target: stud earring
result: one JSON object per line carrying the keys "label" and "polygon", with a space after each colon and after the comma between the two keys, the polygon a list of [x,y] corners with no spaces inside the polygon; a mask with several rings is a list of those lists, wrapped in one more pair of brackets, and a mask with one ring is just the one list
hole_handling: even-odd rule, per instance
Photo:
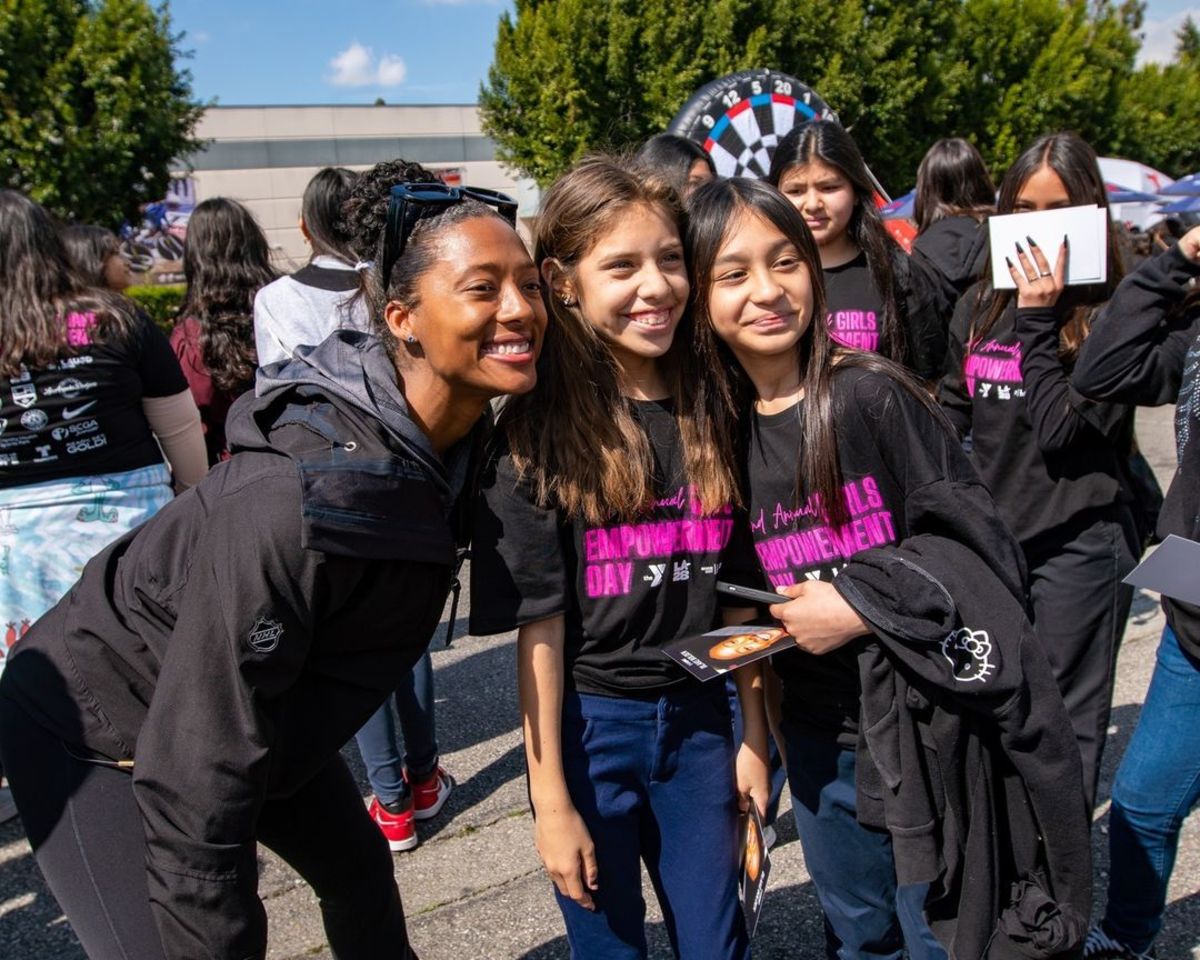
{"label": "stud earring", "polygon": [[571,297],[567,296],[562,296],[561,301],[562,305],[566,307],[570,307],[574,305],[575,301]]}
{"label": "stud earring", "polygon": [[409,334],[406,339],[408,344],[412,344],[416,343],[416,336]]}

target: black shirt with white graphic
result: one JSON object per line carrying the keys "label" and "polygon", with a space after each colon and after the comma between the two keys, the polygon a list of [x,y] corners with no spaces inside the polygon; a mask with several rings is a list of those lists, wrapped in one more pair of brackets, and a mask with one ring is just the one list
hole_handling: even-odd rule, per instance
{"label": "black shirt with white graphic", "polygon": [[686,481],[678,427],[669,402],[634,402],[634,414],[648,435],[655,462],[655,503],[634,519],[595,525],[567,518],[560,510],[538,506],[530,484],[518,478],[510,456],[501,450],[484,472],[473,531],[471,583],[471,633],[498,633],[561,614],[565,620],[565,657],[568,683],[581,692],[624,697],[654,697],[673,685],[695,682],[659,648],[677,638],[702,634],[713,627],[718,606],[715,585],[723,550],[729,543],[735,523],[730,508],[705,516]]}
{"label": "black shirt with white graphic", "polygon": [[122,472],[162,462],[163,458],[142,409],[141,399],[176,395],[188,387],[166,337],[144,316],[138,315],[129,334],[94,344],[91,333],[96,321],[92,314],[72,314],[67,318],[69,342],[78,350],[41,370],[27,370],[15,377],[0,380],[0,489],[68,478]]}

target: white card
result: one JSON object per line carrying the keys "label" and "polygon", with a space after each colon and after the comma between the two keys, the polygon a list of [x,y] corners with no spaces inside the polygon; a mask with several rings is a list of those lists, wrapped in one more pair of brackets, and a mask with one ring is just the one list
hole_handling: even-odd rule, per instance
{"label": "white card", "polygon": [[1005,258],[1018,265],[1016,246],[1018,242],[1028,252],[1028,238],[1032,238],[1041,248],[1053,272],[1055,268],[1063,236],[1067,235],[1069,244],[1066,285],[1099,284],[1107,279],[1107,240],[1108,216],[1104,209],[1095,205],[1088,205],[1044,211],[992,216],[988,220],[994,289],[1015,289],[1016,285],[1009,273]]}
{"label": "white card", "polygon": [[1170,535],[1124,579],[1125,583],[1152,590],[1174,599],[1193,604],[1200,604],[1200,543],[1175,535]]}

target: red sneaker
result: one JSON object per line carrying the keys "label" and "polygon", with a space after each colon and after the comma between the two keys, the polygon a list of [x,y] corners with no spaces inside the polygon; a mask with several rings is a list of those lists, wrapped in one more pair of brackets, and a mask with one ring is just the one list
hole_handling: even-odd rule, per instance
{"label": "red sneaker", "polygon": [[414,804],[413,816],[418,820],[431,819],[441,810],[454,787],[454,779],[439,766],[426,778],[411,784]]}
{"label": "red sneaker", "polygon": [[418,838],[415,830],[414,813],[411,799],[404,801],[405,807],[401,812],[395,813],[388,810],[376,798],[372,798],[368,813],[384,835],[392,852],[408,851],[418,845]]}

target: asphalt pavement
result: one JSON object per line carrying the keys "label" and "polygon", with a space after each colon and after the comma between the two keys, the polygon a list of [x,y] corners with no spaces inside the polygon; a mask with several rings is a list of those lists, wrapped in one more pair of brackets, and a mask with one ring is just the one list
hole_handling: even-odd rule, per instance
{"label": "asphalt pavement", "polygon": [[[465,591],[453,646],[444,649],[445,625],[434,641],[438,733],[445,766],[458,783],[440,816],[418,826],[421,843],[415,850],[395,856],[396,873],[408,915],[411,939],[422,960],[550,960],[569,957],[561,918],[533,847],[524,776],[516,692],[514,635],[475,639],[463,635],[467,600]],[[85,956],[39,874],[18,820],[0,827],[0,956],[8,960],[82,960]],[[785,799],[777,826],[779,840],[772,852],[773,869],[753,952],[761,960],[823,957],[820,914]],[[1155,597],[1138,593],[1119,661],[1108,751],[1094,833],[1097,909],[1102,907],[1107,869],[1108,794],[1112,775],[1137,720],[1163,621]],[[270,960],[331,960],[314,897],[306,885],[274,856],[262,850],[260,890],[270,921]],[[1158,950],[1159,960],[1200,960],[1200,816],[1194,814],[1185,826]],[[1170,408],[1139,413],[1139,436],[1144,451],[1166,485],[1175,466]],[[648,930],[652,957],[671,956],[661,915],[647,886]],[[353,744],[344,753],[358,776],[366,798],[369,789]]]}

